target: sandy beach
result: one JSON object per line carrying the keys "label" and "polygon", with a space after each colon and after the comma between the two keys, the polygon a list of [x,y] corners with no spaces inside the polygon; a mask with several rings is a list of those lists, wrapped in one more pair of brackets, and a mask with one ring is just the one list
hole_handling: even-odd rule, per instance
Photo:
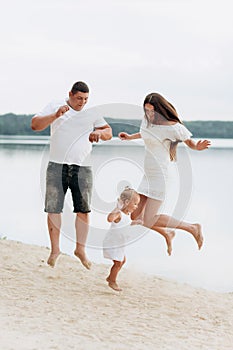
{"label": "sandy beach", "polygon": [[76,258],[61,254],[55,268],[49,267],[46,263],[49,252],[48,248],[35,246],[7,240],[0,240],[1,253],[0,258],[1,273],[0,304],[0,337],[1,349],[8,350],[52,350],[76,349],[80,350],[99,349],[120,350],[127,349],[147,349],[166,350],[201,349],[216,350],[233,349],[233,293],[220,294],[159,278],[145,275],[123,268],[119,278],[119,282],[124,291],[119,293],[114,291],[107,286],[105,279],[109,269],[108,265],[93,265],[90,271],[86,270]]}

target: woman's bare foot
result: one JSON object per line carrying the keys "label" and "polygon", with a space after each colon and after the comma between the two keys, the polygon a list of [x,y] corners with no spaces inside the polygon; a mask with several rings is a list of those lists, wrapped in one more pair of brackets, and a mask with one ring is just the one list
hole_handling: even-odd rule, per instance
{"label": "woman's bare foot", "polygon": [[194,227],[194,232],[193,230],[192,234],[196,241],[198,245],[198,247],[200,250],[203,244],[203,240],[204,240],[202,233],[202,229],[200,224],[195,224],[191,225]]}
{"label": "woman's bare foot", "polygon": [[92,265],[91,261],[88,260],[85,253],[84,252],[80,252],[76,250],[75,249],[74,254],[75,256],[79,258],[84,267],[85,267],[89,270],[91,269],[91,265]]}
{"label": "woman's bare foot", "polygon": [[167,246],[167,252],[169,256],[171,255],[172,251],[172,241],[175,235],[175,231],[173,230],[167,230],[167,232],[165,238]]}
{"label": "woman's bare foot", "polygon": [[116,282],[110,280],[108,276],[106,279],[107,283],[108,281],[108,286],[114,290],[117,291],[122,291],[122,290],[118,285]]}
{"label": "woman's bare foot", "polygon": [[51,266],[51,267],[55,267],[56,261],[59,255],[60,255],[60,251],[57,253],[53,253],[51,252],[49,257],[47,261],[47,264]]}

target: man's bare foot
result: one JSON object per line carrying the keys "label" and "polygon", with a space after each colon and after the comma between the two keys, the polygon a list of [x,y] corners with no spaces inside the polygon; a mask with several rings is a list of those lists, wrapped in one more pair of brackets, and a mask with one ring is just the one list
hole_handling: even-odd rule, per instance
{"label": "man's bare foot", "polygon": [[92,265],[91,261],[88,260],[85,253],[83,252],[79,252],[76,250],[75,249],[74,254],[75,256],[79,258],[84,267],[85,267],[89,270],[91,269],[91,265]]}
{"label": "man's bare foot", "polygon": [[173,230],[167,230],[167,232],[165,238],[167,246],[167,252],[169,256],[171,255],[172,251],[172,241],[175,235],[175,231]]}
{"label": "man's bare foot", "polygon": [[47,264],[51,266],[51,267],[55,267],[56,261],[59,255],[60,255],[60,251],[57,253],[50,253],[50,255],[47,261]]}
{"label": "man's bare foot", "polygon": [[194,227],[194,232],[192,234],[194,237],[198,245],[198,247],[200,250],[203,244],[203,240],[204,240],[202,233],[202,229],[200,224],[195,224],[193,225]]}
{"label": "man's bare foot", "polygon": [[114,290],[117,291],[122,291],[122,290],[118,285],[116,282],[110,280],[108,276],[106,279],[107,283],[108,281],[108,286]]}

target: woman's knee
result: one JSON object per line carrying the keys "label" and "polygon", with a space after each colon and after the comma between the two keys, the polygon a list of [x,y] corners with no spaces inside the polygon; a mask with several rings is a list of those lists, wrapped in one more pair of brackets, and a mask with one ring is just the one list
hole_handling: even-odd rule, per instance
{"label": "woman's knee", "polygon": [[140,201],[138,207],[131,215],[131,219],[134,220],[141,219],[141,220],[143,219],[144,211],[147,199],[147,197],[144,197],[146,196],[140,194]]}
{"label": "woman's knee", "polygon": [[143,226],[150,228],[154,226],[155,224],[156,226],[157,221],[159,216],[157,215],[153,217],[149,217],[145,215],[143,219]]}

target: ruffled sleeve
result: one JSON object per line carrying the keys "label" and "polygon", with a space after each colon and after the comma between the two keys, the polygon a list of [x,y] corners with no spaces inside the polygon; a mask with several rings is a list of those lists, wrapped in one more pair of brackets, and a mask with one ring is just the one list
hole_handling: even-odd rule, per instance
{"label": "ruffled sleeve", "polygon": [[191,138],[192,134],[184,125],[179,123],[178,125],[177,123],[177,128],[176,133],[177,133],[176,138],[177,142],[178,140],[180,141],[184,141]]}
{"label": "ruffled sleeve", "polygon": [[183,141],[190,139],[193,135],[183,124],[179,124],[180,129],[179,132],[180,140]]}

